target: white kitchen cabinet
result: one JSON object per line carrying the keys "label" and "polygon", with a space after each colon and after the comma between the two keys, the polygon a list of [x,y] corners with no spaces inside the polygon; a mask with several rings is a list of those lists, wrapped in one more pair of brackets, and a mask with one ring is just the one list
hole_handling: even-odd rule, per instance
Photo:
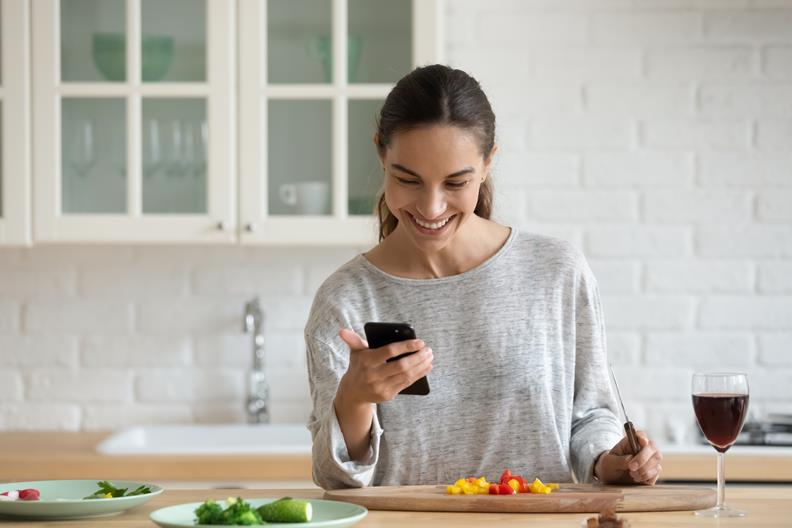
{"label": "white kitchen cabinet", "polygon": [[368,244],[376,242],[377,228],[373,207],[382,177],[372,141],[376,112],[397,80],[415,66],[441,61],[440,0],[244,0],[240,4],[239,52],[240,76],[239,104],[240,128],[239,166],[241,239],[243,243],[312,244]]}
{"label": "white kitchen cabinet", "polygon": [[367,244],[377,240],[372,201],[382,183],[371,139],[377,109],[397,79],[417,65],[441,61],[440,0],[44,0],[33,0],[34,235],[35,242],[203,242],[261,244]]}
{"label": "white kitchen cabinet", "polygon": [[0,0],[0,245],[25,245],[30,243],[30,158],[29,55],[29,8],[27,0]]}
{"label": "white kitchen cabinet", "polygon": [[236,3],[223,0],[33,0],[34,84],[35,240],[43,242],[86,241],[94,242],[159,241],[192,242],[232,242],[236,240],[235,113],[234,80]]}

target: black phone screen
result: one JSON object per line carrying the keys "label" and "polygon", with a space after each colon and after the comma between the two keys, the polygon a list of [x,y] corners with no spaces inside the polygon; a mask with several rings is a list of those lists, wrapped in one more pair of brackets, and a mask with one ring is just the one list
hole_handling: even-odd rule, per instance
{"label": "black phone screen", "polygon": [[[366,337],[370,348],[379,348],[388,344],[401,341],[416,339],[416,335],[414,329],[407,323],[366,322],[364,326]],[[424,376],[416,381],[411,385],[400,391],[400,394],[417,395],[427,395],[430,391],[427,378]],[[396,361],[416,352],[408,352],[388,359],[387,362]]]}

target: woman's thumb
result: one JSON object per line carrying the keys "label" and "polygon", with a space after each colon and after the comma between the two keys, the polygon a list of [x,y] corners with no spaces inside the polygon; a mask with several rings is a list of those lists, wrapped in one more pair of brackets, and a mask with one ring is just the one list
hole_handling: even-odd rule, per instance
{"label": "woman's thumb", "polygon": [[349,346],[351,350],[360,350],[368,348],[368,342],[351,329],[346,328],[339,331],[339,337]]}

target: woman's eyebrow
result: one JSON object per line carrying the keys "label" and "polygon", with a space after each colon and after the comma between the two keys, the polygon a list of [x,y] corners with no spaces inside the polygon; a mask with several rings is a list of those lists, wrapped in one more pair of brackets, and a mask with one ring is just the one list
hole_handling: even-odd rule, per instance
{"label": "woman's eyebrow", "polygon": [[[391,166],[393,168],[411,175],[418,178],[421,178],[421,176],[415,172],[401,165],[396,163],[392,163]],[[446,178],[451,178],[475,172],[474,168],[470,166],[460,170],[446,176]]]}

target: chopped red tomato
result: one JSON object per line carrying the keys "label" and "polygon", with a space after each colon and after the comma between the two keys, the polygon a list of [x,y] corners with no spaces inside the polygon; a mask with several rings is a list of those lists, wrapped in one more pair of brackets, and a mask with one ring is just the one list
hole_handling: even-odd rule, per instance
{"label": "chopped red tomato", "polygon": [[35,489],[24,489],[19,491],[19,500],[40,500],[40,494],[39,490]]}
{"label": "chopped red tomato", "polygon": [[513,495],[517,493],[509,484],[499,484],[498,487],[499,495]]}

